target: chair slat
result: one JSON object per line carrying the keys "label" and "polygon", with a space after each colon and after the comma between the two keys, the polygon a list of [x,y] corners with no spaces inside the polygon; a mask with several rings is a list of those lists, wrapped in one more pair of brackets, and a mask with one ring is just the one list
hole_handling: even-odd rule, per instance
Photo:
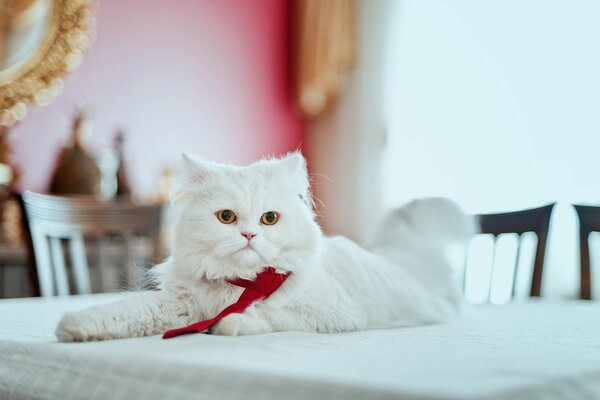
{"label": "chair slat", "polygon": [[31,225],[31,233],[36,262],[36,268],[39,282],[40,294],[42,296],[51,296],[55,295],[54,285],[55,287],[50,249],[47,235],[35,225]]}
{"label": "chair slat", "polygon": [[98,259],[98,268],[99,272],[98,276],[100,280],[100,286],[102,293],[108,289],[109,276],[108,275],[108,269],[110,266],[107,262],[106,256],[108,247],[108,239],[104,236],[99,235],[94,238],[94,242],[96,243],[96,247]]}
{"label": "chair slat", "polygon": [[135,282],[137,281],[136,277],[137,273],[135,262],[136,258],[134,253],[135,249],[135,237],[130,233],[128,232],[124,234],[124,239],[126,243],[125,250],[125,263],[124,278],[127,283]]}
{"label": "chair slat", "polygon": [[65,296],[69,294],[69,283],[68,281],[66,267],[61,239],[53,237],[49,238],[50,242],[51,255],[57,292],[58,296]]}
{"label": "chair slat", "polygon": [[76,287],[79,294],[87,294],[91,293],[90,281],[89,268],[85,251],[85,241],[82,234],[78,233],[73,233],[69,242],[70,250],[71,255]]}
{"label": "chair slat", "polygon": [[488,287],[487,302],[491,302],[492,291],[494,274],[496,262],[496,258],[497,242],[498,237],[497,235],[493,235],[493,242],[492,253],[490,270],[490,274],[488,283]]}
{"label": "chair slat", "polygon": [[512,287],[511,292],[511,297],[514,298],[516,293],[517,276],[518,274],[520,258],[522,243],[522,234],[518,234],[517,239],[517,246],[513,271]]}

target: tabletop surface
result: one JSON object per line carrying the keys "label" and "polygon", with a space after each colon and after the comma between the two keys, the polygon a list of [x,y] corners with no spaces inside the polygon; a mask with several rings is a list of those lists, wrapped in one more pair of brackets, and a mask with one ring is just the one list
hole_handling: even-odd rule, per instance
{"label": "tabletop surface", "polygon": [[0,300],[0,398],[22,399],[81,398],[245,399],[250,398],[415,399],[509,399],[600,398],[600,305],[594,302],[534,300],[500,306],[486,305],[465,305],[461,316],[444,324],[407,328],[373,330],[335,334],[284,332],[242,337],[222,337],[196,333],[162,341],[160,336],[91,343],[57,343],[53,335],[54,328],[62,313],[136,294],[74,296],[62,298]]}

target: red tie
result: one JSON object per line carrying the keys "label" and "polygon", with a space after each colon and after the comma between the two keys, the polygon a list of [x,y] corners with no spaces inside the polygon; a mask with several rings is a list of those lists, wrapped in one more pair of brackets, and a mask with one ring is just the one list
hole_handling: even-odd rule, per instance
{"label": "red tie", "polygon": [[163,339],[167,339],[176,336],[187,333],[198,332],[202,332],[215,324],[227,315],[234,313],[241,313],[254,302],[266,299],[279,288],[289,275],[289,273],[284,274],[276,272],[275,268],[271,267],[267,267],[256,276],[255,280],[238,279],[227,281],[231,284],[245,288],[237,302],[227,307],[216,316],[210,319],[197,322],[185,327],[169,330],[163,334]]}

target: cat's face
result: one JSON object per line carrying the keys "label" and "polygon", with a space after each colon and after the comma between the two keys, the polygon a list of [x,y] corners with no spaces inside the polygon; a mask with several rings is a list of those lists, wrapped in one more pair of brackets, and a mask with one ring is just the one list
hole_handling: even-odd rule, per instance
{"label": "cat's face", "polygon": [[237,167],[202,161],[186,156],[174,185],[173,197],[177,210],[173,254],[177,264],[182,265],[193,279],[253,278],[264,266],[274,266],[285,271],[294,271],[302,254],[316,251],[320,236],[320,230],[314,219],[305,162],[301,155],[293,154],[281,159],[260,161],[247,167]]}

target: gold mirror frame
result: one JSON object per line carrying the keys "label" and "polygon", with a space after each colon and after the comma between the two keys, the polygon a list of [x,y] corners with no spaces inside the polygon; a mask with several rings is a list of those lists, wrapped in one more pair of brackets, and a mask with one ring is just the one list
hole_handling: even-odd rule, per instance
{"label": "gold mirror frame", "polygon": [[4,82],[0,83],[0,125],[9,127],[26,117],[28,108],[33,104],[40,106],[48,105],[61,91],[63,86],[62,77],[73,70],[79,65],[90,42],[93,20],[91,7],[93,0],[53,0],[52,16],[46,36],[34,55],[15,73]]}

